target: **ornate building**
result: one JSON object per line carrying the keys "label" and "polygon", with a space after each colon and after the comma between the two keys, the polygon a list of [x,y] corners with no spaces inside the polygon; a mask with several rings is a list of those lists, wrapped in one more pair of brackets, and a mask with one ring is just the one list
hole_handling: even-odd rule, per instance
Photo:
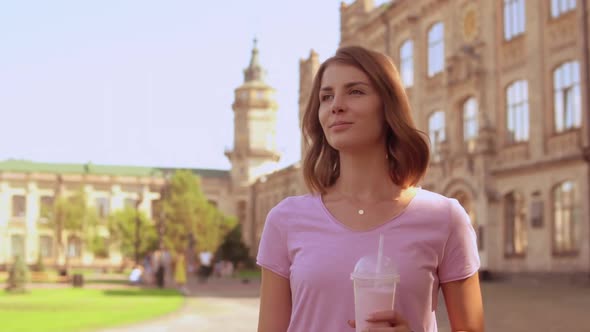
{"label": "ornate building", "polygon": [[[96,208],[100,224],[99,235],[108,238],[106,219],[111,212],[129,206],[143,212],[152,219],[158,220],[158,216],[153,216],[154,204],[160,197],[161,188],[165,185],[167,176],[172,170],[146,167],[106,166],[87,164],[52,164],[15,160],[0,161],[0,270],[6,268],[16,255],[23,256],[28,264],[35,264],[40,255],[46,265],[50,266],[64,262],[66,258],[71,266],[105,266],[118,265],[123,261],[119,252],[110,248],[108,257],[95,257],[93,253],[86,249],[80,237],[76,234],[65,231],[61,234],[65,252],[58,258],[56,231],[48,223],[45,207],[51,206],[57,194],[67,196],[78,190],[83,190],[91,208]],[[227,171],[196,169],[192,171],[202,178],[201,185],[210,202],[224,211],[229,211],[234,207],[229,204],[229,175]]]}
{"label": "ornate building", "polygon": [[[422,187],[458,199],[469,213],[478,234],[482,269],[507,272],[590,272],[589,156],[590,134],[588,121],[589,101],[587,96],[589,77],[588,17],[590,13],[585,1],[550,0],[536,1],[514,0],[397,0],[375,7],[372,0],[358,0],[341,6],[341,45],[360,45],[386,53],[394,59],[407,90],[418,127],[431,137],[432,161]],[[252,188],[253,211],[248,224],[251,247],[256,248],[268,209],[288,194],[303,192],[298,165],[258,179]],[[317,53],[300,63],[300,116],[308,97],[312,78],[318,66]]]}

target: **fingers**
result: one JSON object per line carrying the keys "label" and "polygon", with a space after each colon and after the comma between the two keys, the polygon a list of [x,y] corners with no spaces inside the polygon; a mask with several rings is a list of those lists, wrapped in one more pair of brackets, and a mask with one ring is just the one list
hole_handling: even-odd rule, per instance
{"label": "fingers", "polygon": [[363,332],[410,332],[410,331],[407,326],[399,326],[397,327],[371,327],[363,330]]}
{"label": "fingers", "polygon": [[348,320],[347,322],[350,327],[355,328],[356,326],[355,320]]}
{"label": "fingers", "polygon": [[407,325],[407,323],[397,312],[390,310],[387,311],[375,312],[368,317],[367,321],[372,322],[385,321],[389,323],[394,326],[403,325]]}

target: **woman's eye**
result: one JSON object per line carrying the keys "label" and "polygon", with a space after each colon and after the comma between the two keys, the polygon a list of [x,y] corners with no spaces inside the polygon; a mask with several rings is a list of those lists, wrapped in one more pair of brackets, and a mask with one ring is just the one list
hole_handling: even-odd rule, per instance
{"label": "woman's eye", "polygon": [[326,101],[331,99],[332,97],[332,95],[324,95],[320,97],[321,102],[322,101]]}
{"label": "woman's eye", "polygon": [[352,89],[351,94],[363,94],[363,92],[359,90],[353,90]]}

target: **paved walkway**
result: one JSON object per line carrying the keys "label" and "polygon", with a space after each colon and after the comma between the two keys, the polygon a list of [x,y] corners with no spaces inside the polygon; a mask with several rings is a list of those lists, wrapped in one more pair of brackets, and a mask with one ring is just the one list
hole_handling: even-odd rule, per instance
{"label": "paved walkway", "polygon": [[[488,282],[482,284],[486,319],[486,331],[529,332],[533,331],[546,332],[590,332],[590,282],[572,284],[561,282],[524,279],[519,280]],[[258,283],[253,283],[245,285],[236,280],[213,280],[204,285],[198,284],[191,286],[192,291],[184,307],[180,311],[165,317],[135,325],[99,331],[103,332],[173,332],[217,332],[221,331],[246,332],[256,331],[259,301],[258,296]],[[439,312],[439,332],[450,332],[442,297],[440,295]]]}
{"label": "paved walkway", "polygon": [[221,331],[244,332],[252,332],[256,330],[259,302],[259,282],[253,282],[246,284],[234,279],[212,279],[204,284],[193,281],[189,286],[189,294],[186,298],[185,304],[181,310],[171,314],[154,320],[128,326],[101,330],[97,332],[217,332]]}

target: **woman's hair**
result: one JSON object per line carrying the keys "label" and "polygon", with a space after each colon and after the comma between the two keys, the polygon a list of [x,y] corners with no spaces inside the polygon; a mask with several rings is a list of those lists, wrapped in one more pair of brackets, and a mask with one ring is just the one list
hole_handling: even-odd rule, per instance
{"label": "woman's hair", "polygon": [[339,48],[335,55],[322,63],[313,81],[313,85],[302,121],[302,129],[305,143],[307,147],[303,163],[303,173],[306,184],[312,192],[325,193],[326,188],[332,186],[340,175],[339,152],[329,145],[319,121],[318,115],[320,103],[319,98],[319,92],[323,75],[328,66],[335,63],[353,66],[363,71],[368,77],[381,98],[385,119],[387,155],[391,180],[396,184],[404,188],[417,184],[424,175],[429,164],[429,148],[426,140],[427,136],[422,132],[416,129],[411,113],[410,105],[398,72],[392,61],[386,55],[357,46]]}

